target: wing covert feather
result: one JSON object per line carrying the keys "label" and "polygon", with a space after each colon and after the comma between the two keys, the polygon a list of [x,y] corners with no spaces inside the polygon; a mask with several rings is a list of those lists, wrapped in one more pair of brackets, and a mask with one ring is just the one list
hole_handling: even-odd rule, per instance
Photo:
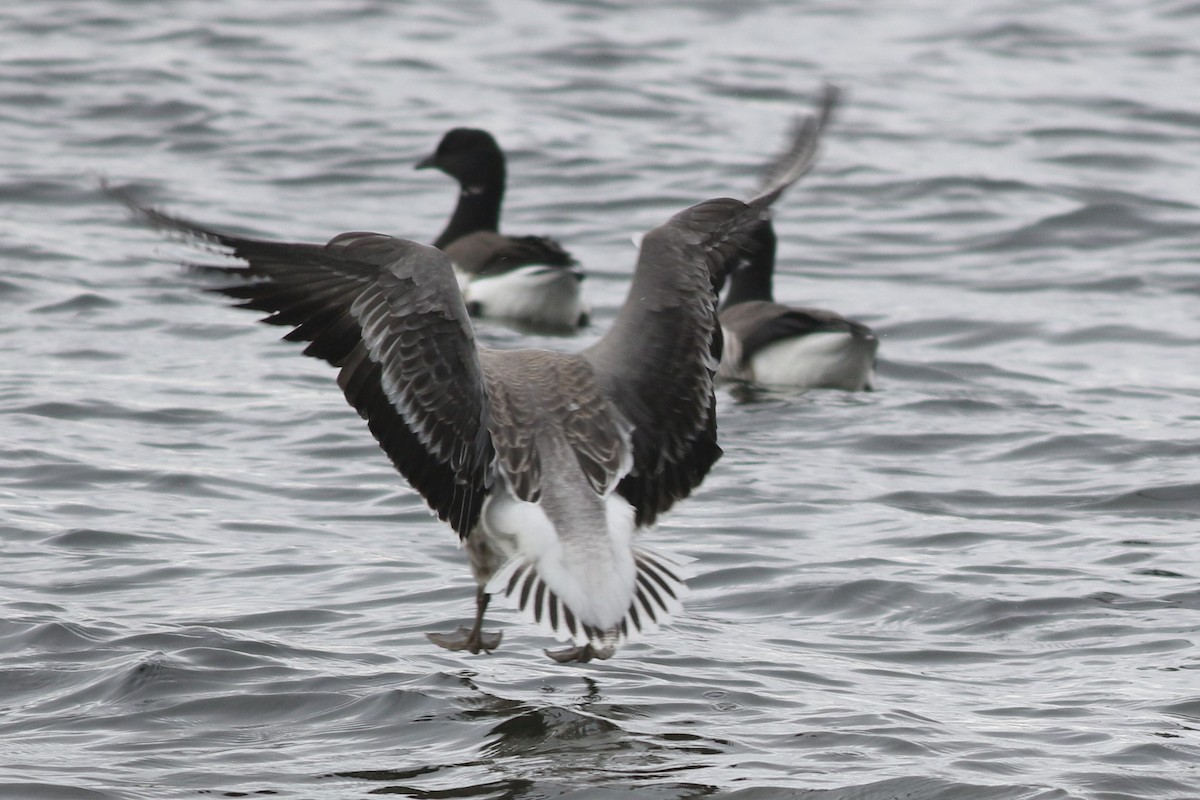
{"label": "wing covert feather", "polygon": [[436,249],[381,234],[356,232],[341,234],[325,245],[278,243],[231,235],[141,206],[119,192],[113,192],[148,223],[203,241],[245,265],[196,265],[203,270],[242,276],[247,281],[211,290],[240,301],[237,306],[266,313],[263,322],[293,328],[283,338],[310,343],[303,352],[340,368],[338,382],[347,400],[365,420],[383,450],[435,512],[465,538],[478,520],[484,494],[490,485],[494,451],[488,429],[488,400],[471,327],[448,258]]}

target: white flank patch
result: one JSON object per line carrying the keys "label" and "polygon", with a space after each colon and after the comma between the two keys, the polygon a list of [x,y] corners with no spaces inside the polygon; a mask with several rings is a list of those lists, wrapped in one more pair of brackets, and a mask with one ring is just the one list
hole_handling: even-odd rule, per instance
{"label": "white flank patch", "polygon": [[864,341],[844,332],[820,332],[786,339],[763,348],[751,358],[749,378],[761,384],[805,388],[833,388],[858,391],[869,385],[873,376],[874,357],[876,348],[873,340]]}
{"label": "white flank patch", "polygon": [[582,301],[579,273],[571,269],[545,266],[525,266],[499,275],[476,277],[468,281],[462,291],[467,305],[476,304],[484,316],[522,320],[552,327],[567,328],[576,327],[581,315],[590,311]]}
{"label": "white flank patch", "polygon": [[454,273],[460,292],[464,292],[471,279],[471,275],[468,273],[461,270],[455,264]]}

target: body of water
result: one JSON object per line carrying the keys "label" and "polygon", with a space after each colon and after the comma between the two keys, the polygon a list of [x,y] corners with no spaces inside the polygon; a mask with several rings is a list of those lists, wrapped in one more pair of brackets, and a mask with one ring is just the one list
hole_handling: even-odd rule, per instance
{"label": "body of water", "polygon": [[[683,798],[866,800],[1183,800],[1200,795],[1200,4],[1186,0],[902,2],[755,0],[700,2],[146,2],[49,0],[0,10],[0,798],[27,800],[149,800],[210,797]],[[719,394],[722,458],[701,488],[647,536],[652,547],[696,560],[687,611],[669,628],[601,663],[560,667],[541,653],[551,643],[500,607],[490,617],[506,634],[500,651],[478,657],[439,650],[422,635],[469,620],[474,586],[456,540],[393,470],[334,383],[334,371],[202,289],[206,281],[177,267],[188,251],[135,223],[98,188],[102,177],[185,217],[255,235],[321,242],[344,230],[376,230],[428,241],[440,231],[456,199],[451,179],[411,167],[456,125],[487,127],[510,153],[506,230],[558,236],[583,264],[594,323],[575,338],[541,338],[482,324],[479,337],[493,344],[580,348],[603,332],[623,299],[636,255],[629,238],[708,196],[744,195],[825,78],[847,91],[816,170],[778,204],[779,299],[831,308],[872,325],[882,340],[876,393]]]}

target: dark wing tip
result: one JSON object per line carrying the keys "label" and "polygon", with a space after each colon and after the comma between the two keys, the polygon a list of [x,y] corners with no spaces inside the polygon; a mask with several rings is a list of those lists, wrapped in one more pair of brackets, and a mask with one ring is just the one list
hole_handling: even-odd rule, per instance
{"label": "dark wing tip", "polygon": [[[769,164],[761,192],[747,203],[727,198],[710,199],[692,206],[674,215],[665,228],[681,229],[697,234],[706,247],[728,238],[748,225],[768,218],[769,208],[783,192],[807,173],[815,163],[822,136],[838,104],[841,92],[835,85],[827,83],[822,87],[815,114],[804,115],[798,118],[789,137],[786,149]],[[663,235],[656,230],[649,233],[643,241],[657,235]]]}
{"label": "dark wing tip", "polygon": [[749,201],[750,205],[767,208],[789,187],[810,171],[815,163],[822,137],[844,93],[832,83],[824,83],[818,98],[815,113],[802,115],[795,120],[784,151],[767,165],[759,194]]}
{"label": "dark wing tip", "polygon": [[101,180],[101,188],[104,193],[127,208],[134,218],[154,228],[182,236],[187,239],[228,247],[236,246],[237,238],[188,219],[169,214],[139,201],[129,186],[114,186],[105,179]]}

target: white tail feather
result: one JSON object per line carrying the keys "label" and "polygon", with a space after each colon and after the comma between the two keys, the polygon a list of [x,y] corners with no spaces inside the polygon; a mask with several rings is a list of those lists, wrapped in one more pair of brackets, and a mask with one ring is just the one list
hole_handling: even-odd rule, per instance
{"label": "white tail feather", "polygon": [[674,615],[682,611],[684,598],[688,592],[685,581],[689,573],[680,562],[657,553],[638,548],[634,552],[636,579],[628,609],[617,624],[607,629],[601,629],[581,621],[578,614],[550,589],[540,575],[534,562],[515,556],[491,578],[484,590],[490,594],[501,595],[520,612],[525,620],[540,627],[559,641],[570,641],[579,646],[590,643],[599,650],[611,650],[623,643],[654,632]]}

